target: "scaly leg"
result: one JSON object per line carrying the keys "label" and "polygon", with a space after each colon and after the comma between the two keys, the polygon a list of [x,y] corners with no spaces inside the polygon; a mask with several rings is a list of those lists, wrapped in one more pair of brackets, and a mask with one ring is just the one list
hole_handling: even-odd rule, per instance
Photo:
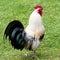
{"label": "scaly leg", "polygon": [[33,54],[32,58],[33,57],[34,60],[36,57],[36,51],[34,49]]}

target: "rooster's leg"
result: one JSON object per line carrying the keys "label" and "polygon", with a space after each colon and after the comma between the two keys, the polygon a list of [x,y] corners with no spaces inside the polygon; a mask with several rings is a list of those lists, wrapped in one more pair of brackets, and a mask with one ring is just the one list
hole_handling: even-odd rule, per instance
{"label": "rooster's leg", "polygon": [[32,58],[33,57],[34,60],[36,57],[36,51],[34,49],[33,54]]}

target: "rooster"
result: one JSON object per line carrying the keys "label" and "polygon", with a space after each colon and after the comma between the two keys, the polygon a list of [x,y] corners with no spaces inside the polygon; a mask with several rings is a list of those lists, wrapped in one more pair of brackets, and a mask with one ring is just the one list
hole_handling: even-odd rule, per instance
{"label": "rooster", "polygon": [[29,21],[27,26],[24,30],[24,27],[22,23],[16,20],[13,21],[9,23],[5,30],[4,35],[6,38],[9,37],[9,40],[11,41],[11,45],[15,48],[13,49],[17,49],[24,50],[22,49],[27,48],[29,50],[33,50],[35,54],[36,49],[39,47],[40,43],[44,36],[45,32],[44,26],[42,20],[42,13],[43,7],[41,6],[35,6],[34,9],[35,9],[31,14],[29,18]]}

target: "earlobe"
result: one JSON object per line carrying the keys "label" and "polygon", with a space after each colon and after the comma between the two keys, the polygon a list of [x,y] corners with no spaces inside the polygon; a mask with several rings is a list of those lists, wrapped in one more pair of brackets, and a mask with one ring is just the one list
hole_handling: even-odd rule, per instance
{"label": "earlobe", "polygon": [[42,16],[42,11],[38,10],[39,15]]}

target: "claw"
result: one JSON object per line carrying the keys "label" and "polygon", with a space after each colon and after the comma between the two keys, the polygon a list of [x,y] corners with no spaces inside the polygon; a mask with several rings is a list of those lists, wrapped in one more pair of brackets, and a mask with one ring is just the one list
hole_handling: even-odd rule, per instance
{"label": "claw", "polygon": [[29,53],[27,51],[25,55],[27,58],[29,55]]}

